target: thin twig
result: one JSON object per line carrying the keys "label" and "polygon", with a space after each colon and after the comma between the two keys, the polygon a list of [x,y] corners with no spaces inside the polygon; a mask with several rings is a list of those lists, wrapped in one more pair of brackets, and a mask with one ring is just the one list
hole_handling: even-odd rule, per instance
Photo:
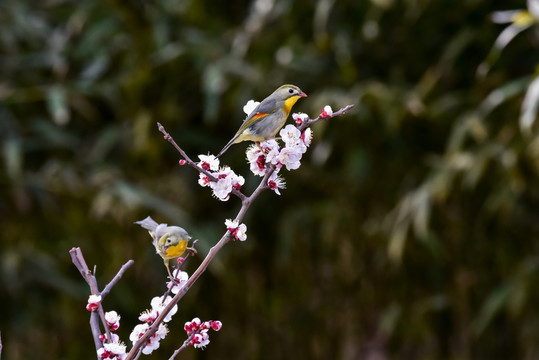
{"label": "thin twig", "polygon": [[302,123],[298,128],[301,131],[305,130],[306,128],[311,126],[313,124],[320,121],[329,119],[338,116],[343,115],[350,110],[355,106],[353,103],[342,108],[337,111],[333,112],[333,114],[322,117],[321,115],[314,119],[309,118]]}
{"label": "thin twig", "polygon": [[179,353],[190,345],[190,342],[193,336],[192,334],[188,336],[188,337],[183,343],[181,347],[175,350],[171,357],[170,356],[169,360],[174,360],[174,359]]}
{"label": "thin twig", "polygon": [[[209,181],[216,182],[219,180],[207,170],[201,167],[191,159],[175,141],[169,133],[165,129],[163,125],[157,122],[158,130],[164,135],[164,139],[171,143],[180,154],[189,166],[193,167],[194,169],[208,177]],[[238,197],[242,202],[246,197],[240,190],[236,189],[232,189],[231,193]]]}
{"label": "thin twig", "polygon": [[130,267],[134,264],[134,260],[130,260],[124,264],[115,276],[105,287],[101,293],[102,298],[103,298],[108,295],[109,292],[111,291],[112,287],[116,285],[122,277],[129,267]]}

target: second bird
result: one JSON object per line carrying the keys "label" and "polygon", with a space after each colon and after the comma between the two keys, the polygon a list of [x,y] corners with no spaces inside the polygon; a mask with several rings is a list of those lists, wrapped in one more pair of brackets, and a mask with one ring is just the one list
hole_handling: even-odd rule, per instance
{"label": "second bird", "polygon": [[250,141],[259,142],[274,138],[278,131],[283,127],[294,104],[302,97],[308,97],[298,86],[286,84],[280,87],[256,106],[254,110],[249,114],[235,135],[219,153],[216,157],[219,157],[233,144],[248,140]]}

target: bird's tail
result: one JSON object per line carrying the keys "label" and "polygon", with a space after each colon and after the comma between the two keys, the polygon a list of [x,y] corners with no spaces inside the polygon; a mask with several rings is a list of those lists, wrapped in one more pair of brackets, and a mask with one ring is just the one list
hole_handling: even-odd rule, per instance
{"label": "bird's tail", "polygon": [[237,138],[237,136],[234,136],[225,146],[218,154],[216,157],[218,158],[234,143]]}
{"label": "bird's tail", "polygon": [[155,231],[155,230],[159,224],[155,221],[149,216],[148,217],[140,221],[135,222],[135,224],[137,224],[146,229],[152,232]]}

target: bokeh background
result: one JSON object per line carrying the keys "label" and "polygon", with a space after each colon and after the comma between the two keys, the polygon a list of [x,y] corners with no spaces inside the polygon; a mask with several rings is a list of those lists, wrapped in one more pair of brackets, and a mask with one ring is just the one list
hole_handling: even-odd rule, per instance
{"label": "bokeh background", "polygon": [[[189,349],[180,355],[185,359],[539,359],[539,139],[537,128],[539,42],[537,2],[473,0],[437,1],[414,0],[220,1],[177,0],[131,1],[5,0],[0,3],[0,301],[0,325],[4,359],[90,359],[95,357],[85,306],[90,291],[71,262],[68,249],[80,246],[102,288],[129,258],[136,262],[104,302],[105,310],[116,310],[123,316],[118,334],[125,341],[152,297],[163,292],[166,271],[151,246],[148,234],[132,223],[149,215],[161,222],[184,226],[199,242],[200,256],[189,260],[186,268],[192,272],[224,232],[224,220],[237,214],[239,200],[220,202],[197,184],[198,175],[191,168],[178,166],[179,155],[156,129],[159,120],[190,156],[218,152],[243,120],[242,107],[248,99],[261,100],[282,83],[294,83],[310,95],[293,109],[317,116],[326,103],[336,109],[349,103],[356,106],[351,113],[314,126],[314,142],[300,169],[286,174],[287,187],[280,196],[265,191],[247,214],[248,240],[227,245],[183,300],[154,358],[168,358],[185,338],[182,324],[196,316],[225,323],[205,351]],[[246,192],[258,184],[245,161],[245,143],[231,148],[222,160],[247,178]],[[533,14],[497,12],[530,7]]]}

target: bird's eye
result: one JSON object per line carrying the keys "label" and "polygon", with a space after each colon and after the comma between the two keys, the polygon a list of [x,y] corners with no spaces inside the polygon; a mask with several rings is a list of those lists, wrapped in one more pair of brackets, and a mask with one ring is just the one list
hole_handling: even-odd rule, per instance
{"label": "bird's eye", "polygon": [[288,90],[291,95],[294,91],[294,90],[290,88],[289,90]]}
{"label": "bird's eye", "polygon": [[166,241],[167,244],[169,244],[173,241],[169,238],[167,238]]}

